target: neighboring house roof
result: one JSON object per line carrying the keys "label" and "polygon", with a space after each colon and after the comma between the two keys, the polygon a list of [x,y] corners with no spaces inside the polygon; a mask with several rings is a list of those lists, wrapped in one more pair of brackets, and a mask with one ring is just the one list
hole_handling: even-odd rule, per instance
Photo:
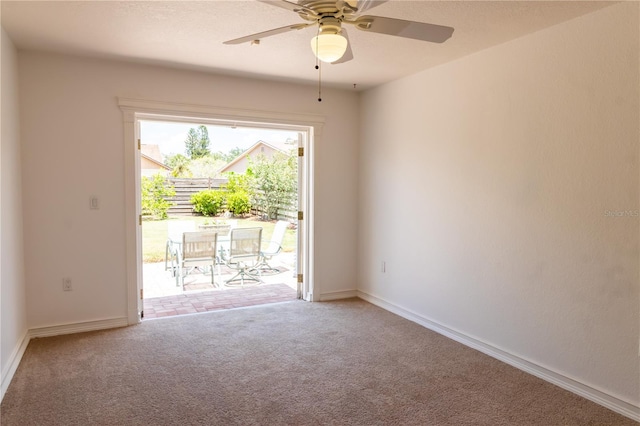
{"label": "neighboring house roof", "polygon": [[144,154],[141,154],[141,158],[145,159],[153,164],[159,166],[157,167],[153,167],[156,169],[163,168],[161,169],[170,170],[168,171],[172,170],[171,167],[168,166],[161,162],[159,162],[153,158],[150,157]]}
{"label": "neighboring house roof", "polygon": [[148,158],[155,160],[156,162],[163,163],[163,159],[158,145],[152,144],[141,144],[140,151],[141,149],[141,154],[145,155]]}
{"label": "neighboring house roof", "polygon": [[252,155],[256,156],[263,153],[264,148],[268,148],[271,153],[278,152],[285,153],[284,151],[264,141],[260,140],[250,147],[237,157],[222,168],[220,169],[218,173],[223,173],[229,171],[234,168],[233,166],[242,161],[246,161],[246,158]]}
{"label": "neighboring house roof", "polygon": [[162,155],[159,149],[159,145],[145,144],[141,144],[140,148],[141,152],[141,158],[142,158],[147,160],[157,167],[153,168],[162,168],[166,170],[171,170],[171,168],[163,163]]}

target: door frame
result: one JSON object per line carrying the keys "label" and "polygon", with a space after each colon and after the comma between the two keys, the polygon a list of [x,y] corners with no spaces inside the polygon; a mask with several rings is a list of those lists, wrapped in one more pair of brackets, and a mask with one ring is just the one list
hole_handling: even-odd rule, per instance
{"label": "door frame", "polygon": [[139,119],[152,119],[166,121],[193,122],[209,124],[235,125],[243,127],[271,128],[298,131],[307,135],[303,139],[304,156],[300,160],[304,166],[302,182],[298,181],[299,189],[304,195],[300,201],[303,213],[303,220],[298,222],[298,232],[303,232],[301,252],[302,276],[301,288],[304,300],[318,301],[320,292],[315,286],[314,273],[314,151],[315,144],[320,142],[325,118],[319,115],[236,109],[202,105],[194,105],[118,97],[118,105],[123,112],[125,183],[125,242],[127,297],[127,315],[128,325],[140,323],[143,304],[141,296],[142,282],[142,243],[140,213],[140,153],[138,144],[139,134]]}

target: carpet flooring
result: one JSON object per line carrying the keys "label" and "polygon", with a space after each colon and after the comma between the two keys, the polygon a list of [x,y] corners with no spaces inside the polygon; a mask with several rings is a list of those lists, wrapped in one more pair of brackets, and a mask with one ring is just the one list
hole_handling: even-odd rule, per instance
{"label": "carpet flooring", "polygon": [[0,406],[0,423],[4,426],[21,425],[621,425],[638,425],[629,419],[359,299],[314,304],[299,301],[145,321],[138,326],[32,340]]}

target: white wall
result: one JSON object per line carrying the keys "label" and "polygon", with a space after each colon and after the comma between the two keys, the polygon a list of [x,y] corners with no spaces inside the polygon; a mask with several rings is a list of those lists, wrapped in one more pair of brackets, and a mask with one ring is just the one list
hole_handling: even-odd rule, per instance
{"label": "white wall", "polygon": [[[638,345],[639,329],[639,142],[638,2],[610,6],[597,12],[366,92],[361,99],[361,147],[359,183],[359,290],[401,308],[638,406],[640,401]],[[607,211],[632,213],[621,217],[607,217]],[[380,261],[387,261],[387,273],[381,273]]]}
{"label": "white wall", "polygon": [[[320,114],[326,117],[322,139],[316,146],[316,238],[315,243],[316,283],[322,293],[355,289],[356,269],[353,259],[355,251],[357,152],[357,94],[326,89],[322,104],[317,102],[313,87],[219,76],[173,69],[21,51],[19,55],[24,181],[25,239],[28,299],[28,323],[30,328],[126,316],[124,155],[122,114],[117,105],[117,97],[124,97],[220,107],[282,112]],[[61,280],[65,275],[72,277],[74,291],[62,292]],[[89,198],[92,193],[100,198],[100,210],[89,210]]]}
{"label": "white wall", "polygon": [[0,366],[2,374],[2,397],[13,373],[11,370],[27,332],[26,311],[26,300],[23,253],[23,221],[20,140],[20,130],[18,88],[18,63],[17,52],[12,42],[3,29],[0,29],[1,55],[1,75],[0,160],[0,312]]}

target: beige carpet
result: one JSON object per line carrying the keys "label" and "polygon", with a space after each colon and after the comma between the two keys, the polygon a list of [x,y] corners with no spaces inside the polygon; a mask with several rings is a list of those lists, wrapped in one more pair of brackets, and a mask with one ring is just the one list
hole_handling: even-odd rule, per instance
{"label": "beige carpet", "polygon": [[295,302],[147,321],[134,327],[32,340],[1,405],[1,426],[22,425],[449,425],[631,425],[637,423],[363,301],[355,299],[345,301],[318,303]]}

